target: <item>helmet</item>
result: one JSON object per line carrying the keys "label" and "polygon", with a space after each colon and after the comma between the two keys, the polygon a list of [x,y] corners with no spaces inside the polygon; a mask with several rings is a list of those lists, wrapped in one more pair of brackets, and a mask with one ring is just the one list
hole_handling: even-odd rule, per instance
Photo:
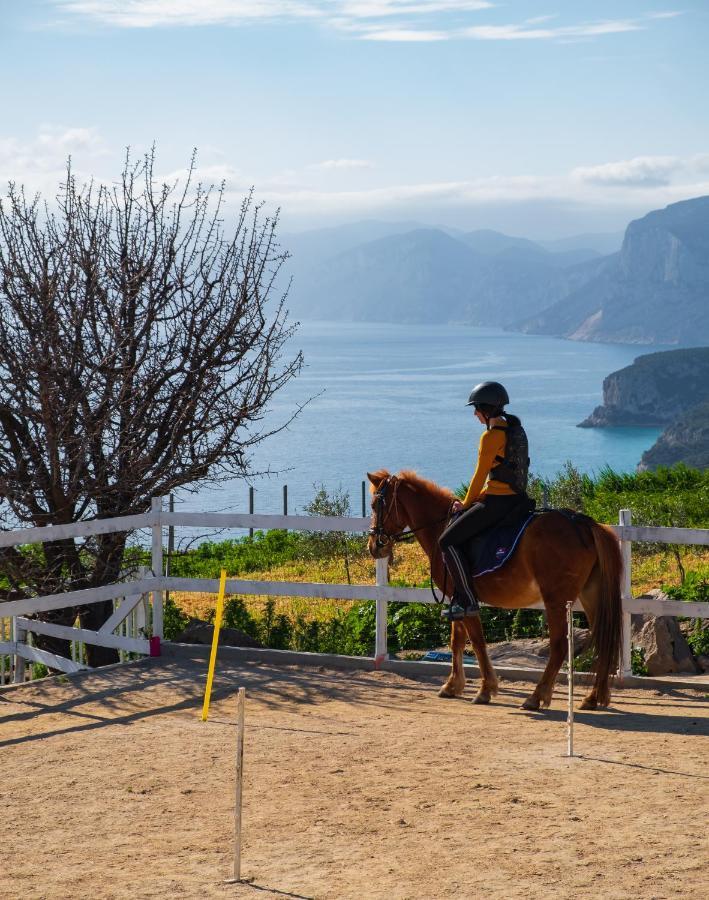
{"label": "helmet", "polygon": [[480,404],[487,405],[494,407],[502,407],[510,402],[508,394],[503,385],[497,382],[489,381],[476,385],[470,395],[467,405],[476,405]]}

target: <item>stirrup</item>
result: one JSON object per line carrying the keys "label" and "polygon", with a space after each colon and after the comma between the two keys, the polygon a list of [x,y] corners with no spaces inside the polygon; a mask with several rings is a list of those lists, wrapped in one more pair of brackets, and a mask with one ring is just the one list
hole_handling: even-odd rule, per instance
{"label": "stirrup", "polygon": [[441,618],[446,621],[452,622],[461,620],[468,617],[479,615],[479,606],[475,603],[462,603],[454,598],[450,604],[445,606],[441,613]]}

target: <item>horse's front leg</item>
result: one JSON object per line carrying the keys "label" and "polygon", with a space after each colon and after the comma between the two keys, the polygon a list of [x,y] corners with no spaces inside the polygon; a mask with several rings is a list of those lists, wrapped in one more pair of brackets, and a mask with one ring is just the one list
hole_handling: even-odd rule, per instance
{"label": "horse's front leg", "polygon": [[452,667],[451,672],[447,680],[440,690],[438,696],[445,698],[452,698],[462,696],[466,681],[463,665],[463,654],[466,643],[466,629],[463,621],[454,621],[451,625],[451,638],[450,643],[452,654]]}
{"label": "horse's front leg", "polygon": [[481,683],[478,692],[473,701],[477,704],[487,704],[498,691],[498,680],[490,659],[487,652],[487,648],[481,621],[479,616],[466,617],[463,622],[475,653],[480,671]]}

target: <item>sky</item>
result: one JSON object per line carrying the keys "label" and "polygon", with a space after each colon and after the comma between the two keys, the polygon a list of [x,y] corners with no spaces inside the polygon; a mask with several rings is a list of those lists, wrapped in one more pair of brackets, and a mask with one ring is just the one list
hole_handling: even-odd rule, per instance
{"label": "sky", "polygon": [[280,208],[284,228],[297,231],[363,219],[415,221],[468,229],[488,227],[533,238],[554,238],[582,232],[621,231],[630,219],[678,200],[709,193],[709,3],[703,0],[678,3],[644,0],[272,0],[0,0],[0,73],[3,86],[0,131],[0,188],[11,180],[53,197],[69,154],[80,178],[116,179],[127,146],[136,155],[156,144],[159,175],[169,180],[183,174],[193,148],[198,148],[198,176],[208,183],[226,181],[229,200],[235,204],[251,186],[270,211]]}

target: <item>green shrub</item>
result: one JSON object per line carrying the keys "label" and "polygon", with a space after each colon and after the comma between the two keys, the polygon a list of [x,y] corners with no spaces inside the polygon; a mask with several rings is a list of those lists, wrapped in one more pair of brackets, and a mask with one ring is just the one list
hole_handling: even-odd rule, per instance
{"label": "green shrub", "polygon": [[258,637],[258,624],[247,608],[243,599],[234,597],[226,599],[224,606],[222,622],[224,627],[236,629],[253,637]]}
{"label": "green shrub", "polygon": [[168,596],[163,608],[163,632],[165,641],[174,641],[179,634],[186,628],[189,622],[189,617],[175,603],[172,598]]}
{"label": "green shrub", "polygon": [[631,648],[631,671],[633,675],[642,676],[648,676],[648,671],[645,659],[645,653],[644,648],[637,646]]}

